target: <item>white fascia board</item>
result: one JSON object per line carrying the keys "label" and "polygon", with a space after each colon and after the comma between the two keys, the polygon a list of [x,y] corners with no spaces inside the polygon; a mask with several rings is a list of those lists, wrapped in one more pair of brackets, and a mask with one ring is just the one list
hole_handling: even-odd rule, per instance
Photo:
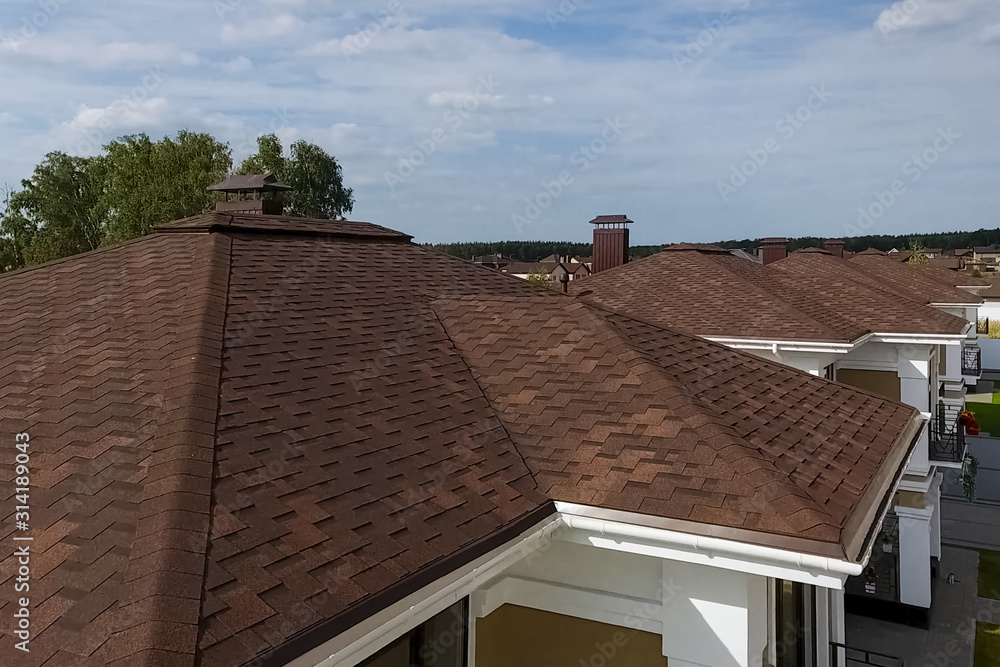
{"label": "white fascia board", "polygon": [[[565,525],[576,530],[560,535],[561,539],[617,550],[760,575],[781,578],[840,590],[847,576],[858,576],[863,570],[863,564],[747,543],[644,526],[638,523],[626,523],[587,516],[589,507],[557,502],[557,508]],[[583,535],[573,534],[583,530]]]}

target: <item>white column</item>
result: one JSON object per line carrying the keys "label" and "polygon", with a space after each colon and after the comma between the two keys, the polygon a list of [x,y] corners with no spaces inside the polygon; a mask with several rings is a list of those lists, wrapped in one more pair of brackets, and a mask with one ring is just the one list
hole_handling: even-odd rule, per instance
{"label": "white column", "polygon": [[928,505],[933,508],[933,513],[930,524],[930,556],[940,559],[941,555],[941,486],[943,479],[943,473],[938,472],[935,476],[927,495],[928,501]]}
{"label": "white column", "polygon": [[[900,394],[901,402],[914,407],[926,415],[931,412],[930,398],[931,358],[931,346],[901,345],[898,348],[898,368],[897,373],[900,380]],[[907,473],[924,476],[930,471],[928,436],[927,429],[924,429],[911,458]]]}
{"label": "white column", "polygon": [[895,511],[899,519],[899,579],[900,601],[905,604],[928,609],[931,605],[931,573],[930,568],[931,546],[931,521],[934,509],[918,509],[896,506]]}
{"label": "white column", "polygon": [[814,587],[815,593],[816,635],[815,639],[817,651],[817,667],[830,667],[830,643],[832,639],[833,619],[831,615],[830,590],[822,587]]}
{"label": "white column", "polygon": [[[842,644],[846,644],[845,594],[843,589],[835,589],[830,591],[829,599],[830,607],[831,629],[831,641]],[[832,667],[845,667],[846,657],[843,652],[839,652],[838,657],[838,663]]]}

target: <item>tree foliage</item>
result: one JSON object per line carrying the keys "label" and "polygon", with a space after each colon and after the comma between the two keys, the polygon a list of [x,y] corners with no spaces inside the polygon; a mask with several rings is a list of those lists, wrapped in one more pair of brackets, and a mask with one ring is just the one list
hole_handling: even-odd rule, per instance
{"label": "tree foliage", "polygon": [[0,268],[4,271],[98,248],[102,240],[102,222],[98,210],[105,165],[100,157],[85,158],[73,157],[60,152],[54,152],[47,155],[41,164],[37,165],[31,178],[22,182],[22,190],[8,193],[1,225],[3,242],[0,248]]}
{"label": "tree foliage", "polygon": [[144,134],[123,137],[106,145],[104,189],[100,201],[100,212],[104,221],[105,243],[115,243],[148,234],[155,225],[213,210],[214,196],[205,189],[223,180],[232,167],[231,151],[227,145],[214,139],[211,135],[181,131],[175,140],[168,137],[155,143]]}
{"label": "tree foliage", "polygon": [[540,270],[529,273],[526,277],[527,281],[533,285],[540,287],[549,287],[551,284],[551,277],[549,273],[543,270]]}
{"label": "tree foliage", "polygon": [[[209,134],[181,131],[176,136],[154,141],[144,134],[125,136],[106,144],[102,155],[79,158],[59,152],[49,153],[17,190],[9,190],[4,197],[0,229],[0,272],[76,254],[147,234],[158,224],[212,210],[217,195],[207,192],[207,187],[224,179],[233,169],[230,147]],[[259,152],[242,163],[241,169],[261,173],[269,170],[296,189],[289,197],[287,214],[324,218],[339,217],[353,208],[353,192],[343,186],[341,169],[334,158],[315,145],[301,140],[293,143],[290,158],[283,157],[280,142],[273,134],[260,139]]]}
{"label": "tree foliage", "polygon": [[337,219],[352,211],[354,203],[353,190],[343,185],[341,168],[335,158],[316,145],[300,140],[292,143],[289,157],[284,156],[280,140],[275,134],[258,137],[258,153],[244,160],[238,171],[242,174],[258,174],[269,172],[275,175],[279,181],[291,186],[292,190],[284,195],[286,214],[303,217],[327,219]]}

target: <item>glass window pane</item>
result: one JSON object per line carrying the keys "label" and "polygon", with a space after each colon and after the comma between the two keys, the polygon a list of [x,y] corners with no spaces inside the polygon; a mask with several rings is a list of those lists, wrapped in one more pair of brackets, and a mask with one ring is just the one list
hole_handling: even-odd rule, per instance
{"label": "glass window pane", "polygon": [[464,667],[466,659],[467,611],[466,600],[464,599],[437,615],[422,625],[418,634],[418,643],[416,651],[419,667]]}

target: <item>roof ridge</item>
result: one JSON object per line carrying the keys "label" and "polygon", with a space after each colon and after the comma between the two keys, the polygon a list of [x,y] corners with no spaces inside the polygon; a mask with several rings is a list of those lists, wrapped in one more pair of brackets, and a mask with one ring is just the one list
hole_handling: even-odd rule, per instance
{"label": "roof ridge", "polygon": [[[108,640],[112,659],[133,656],[136,665],[152,667],[161,663],[163,648],[195,658],[200,633],[199,625],[210,532],[214,458],[218,404],[206,405],[200,392],[191,390],[191,385],[201,385],[219,394],[228,277],[231,263],[231,240],[220,236],[211,237],[210,262],[187,283],[190,291],[205,299],[184,329],[194,335],[174,353],[169,375],[188,380],[165,393],[153,442],[163,448],[151,452],[139,463],[145,470],[141,500],[138,504],[138,523],[125,571],[120,605],[128,621]],[[137,648],[132,640],[136,634],[144,638]]]}

